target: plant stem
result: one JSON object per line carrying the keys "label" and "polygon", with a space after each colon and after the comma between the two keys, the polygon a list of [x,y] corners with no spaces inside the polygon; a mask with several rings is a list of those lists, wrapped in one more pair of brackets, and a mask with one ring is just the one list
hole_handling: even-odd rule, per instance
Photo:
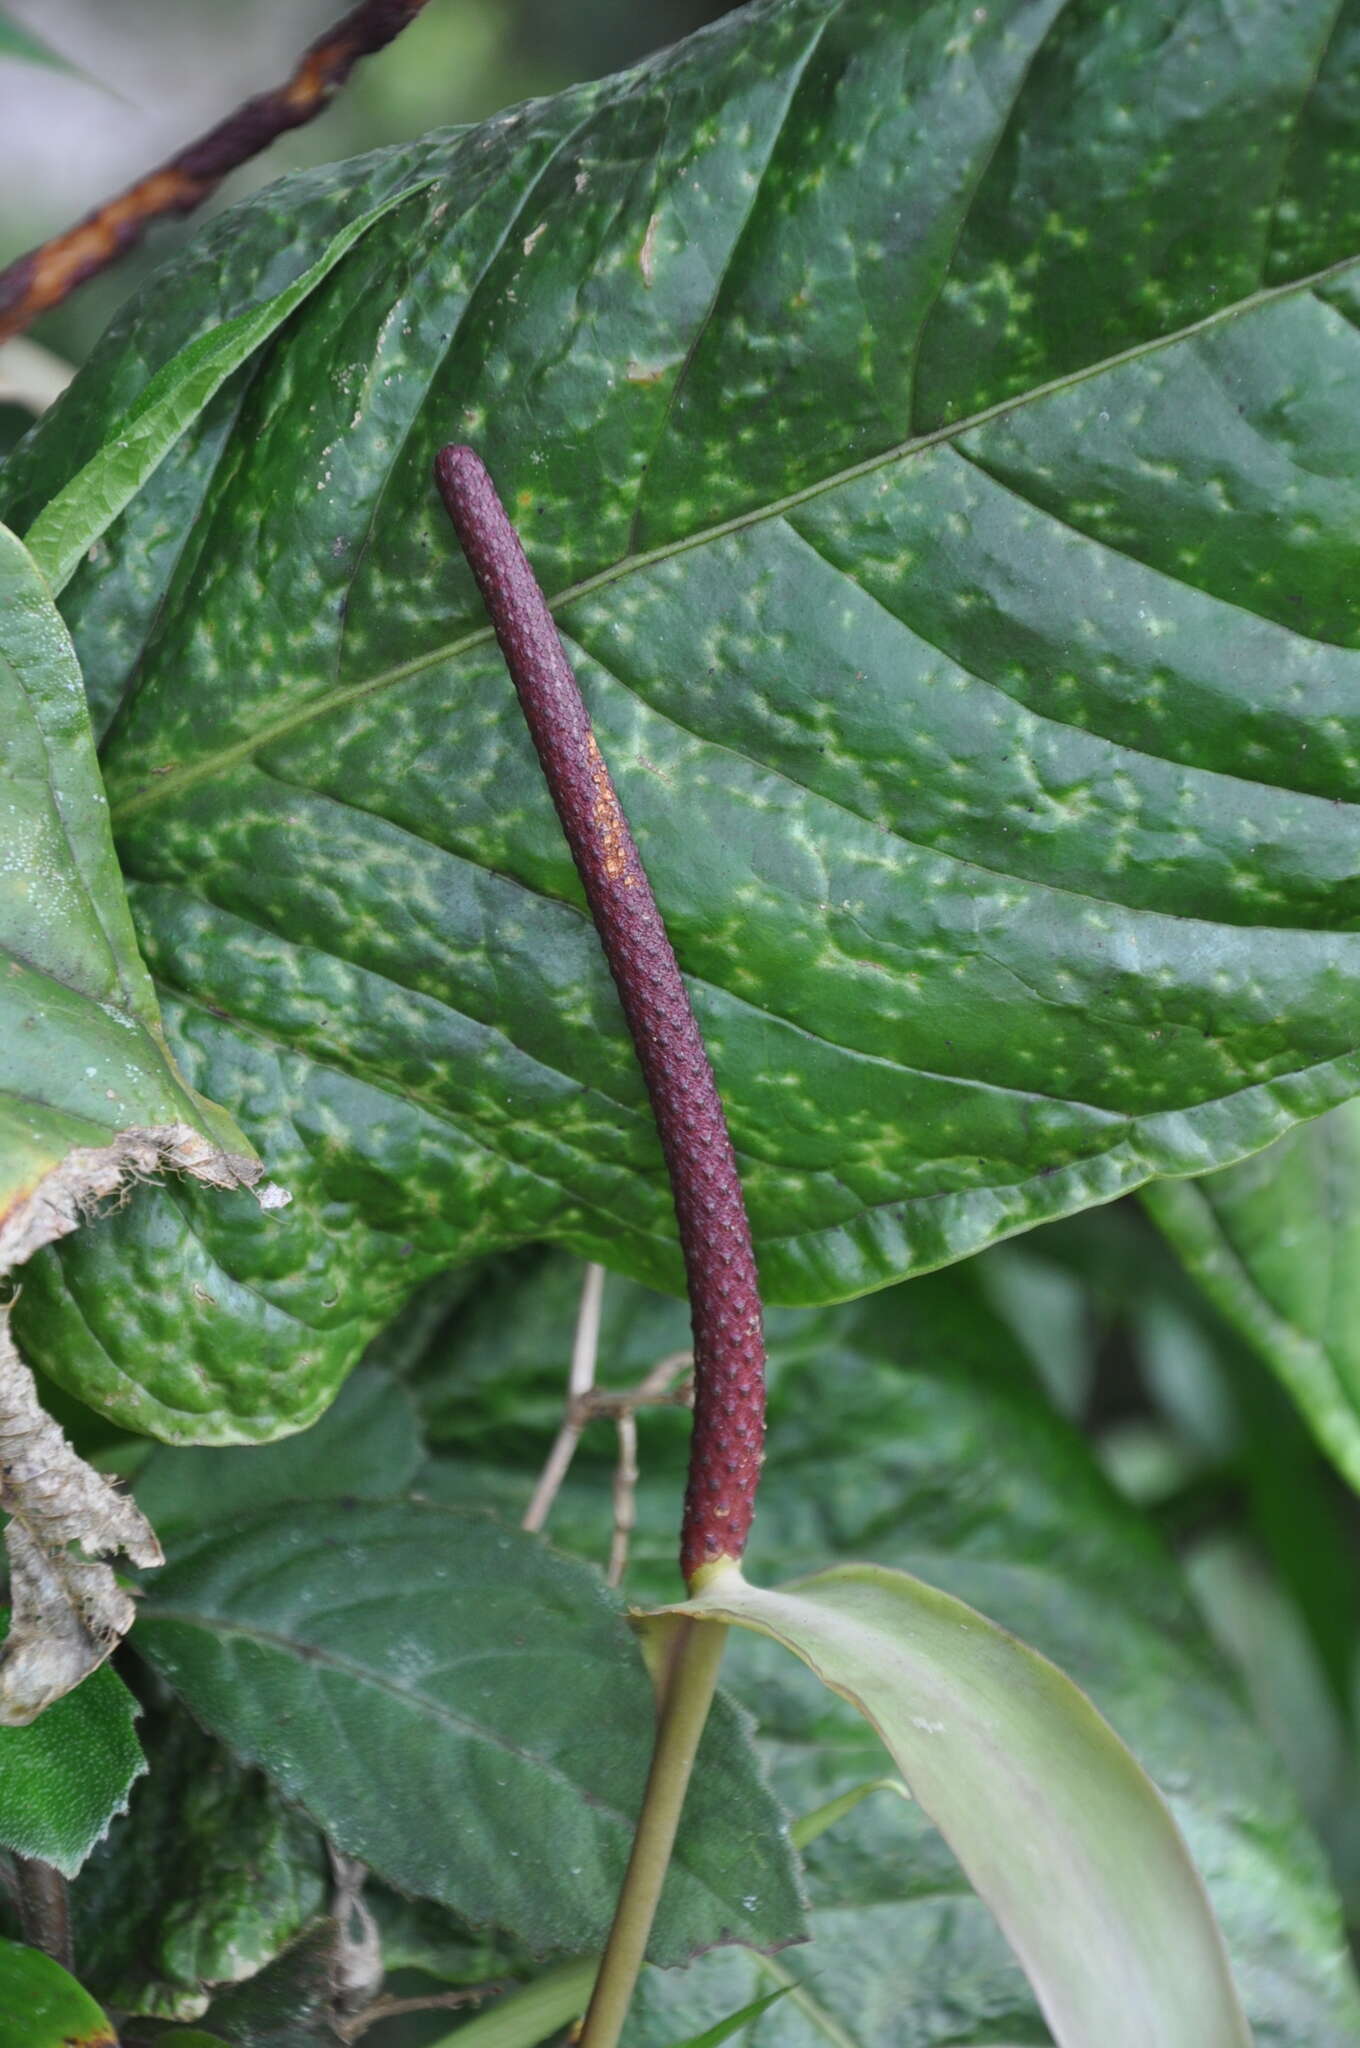
{"label": "plant stem", "polygon": [[569,1469],[584,1428],[582,1398],[594,1386],[602,1309],[605,1268],[596,1262],[588,1262],[585,1269],[572,1350],[564,1418],[520,1527],[529,1532],[541,1531]]}
{"label": "plant stem", "polygon": [[39,1859],[16,1854],[13,1858],[15,1877],[15,1900],[24,1939],[30,1946],[41,1949],[68,1971],[73,1968],[73,1947],[67,1881],[55,1867]]}
{"label": "plant stem", "polygon": [[[448,446],[436,458],[436,481],[491,618],[613,976],[653,1107],[675,1204],[694,1332],[694,1419],[681,1539],[681,1566],[690,1591],[740,1560],[750,1528],[763,1451],[765,1400],[761,1301],[751,1236],[735,1155],[715,1079],[660,912],[543,593],[482,461],[470,447]],[[616,2048],[645,1954],[692,1768],[714,1691],[726,1631],[719,1623],[677,1621],[662,1685],[653,1758],[631,1857],[585,2023],[580,2048]]]}
{"label": "plant stem", "polygon": [[432,2048],[533,2048],[581,2014],[588,1998],[594,1971],[590,1960],[575,1960],[554,1968],[497,2002],[495,2006],[432,2044]]}
{"label": "plant stem", "polygon": [[191,212],[213,193],[230,172],[268,147],[280,135],[309,121],[323,111],[360,58],[383,49],[426,5],[428,0],[362,0],[306,49],[283,85],[250,98],[208,132],[65,231],[0,269],[0,341],[23,332],[41,313],[63,302],[75,288],[119,259],[158,218]]}
{"label": "plant stem", "polygon": [[647,1785],[627,1871],[581,2035],[580,2048],[615,2048],[625,2021],[659,1901],[693,1765],[714,1692],[727,1632],[724,1624],[683,1619],[676,1623],[677,1635],[660,1705],[657,1733]]}
{"label": "plant stem", "polygon": [[669,938],[548,606],[485,467],[471,448],[450,445],[437,457],[435,478],[490,615],[591,910],[643,1071],[673,1191],[694,1329],[694,1420],[680,1559],[687,1584],[720,1561],[741,1559],[753,1514],[764,1436],[764,1354],[758,1279],[738,1168],[717,1087]]}

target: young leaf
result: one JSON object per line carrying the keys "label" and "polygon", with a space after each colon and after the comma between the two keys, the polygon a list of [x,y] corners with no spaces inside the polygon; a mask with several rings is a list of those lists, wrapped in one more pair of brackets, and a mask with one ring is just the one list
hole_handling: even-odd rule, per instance
{"label": "young leaf", "polygon": [[675,2044],[675,2048],[720,2048],[720,2044],[729,2041],[743,2027],[766,2011],[789,1992],[791,1986],[781,1986],[771,1992],[751,2001],[724,2020],[681,2043]]}
{"label": "young leaf", "polygon": [[[242,1758],[257,1764],[344,1849],[405,1890],[446,1901],[467,1920],[505,1928],[538,1950],[590,1950],[606,1931],[645,1775],[653,1720],[651,1688],[618,1607],[592,1571],[495,1522],[423,1503],[293,1505],[206,1535],[172,1560],[140,1607],[136,1643],[202,1721]],[[756,1775],[741,1725],[729,1707],[714,1716],[653,1946],[656,1960],[676,1963],[700,1947],[731,1940],[769,1948],[802,1931],[796,1881],[775,1806]]]}
{"label": "young leaf", "polygon": [[1360,1106],[1349,1104],[1289,1135],[1248,1162],[1196,1181],[1150,1183],[1142,1196],[1145,1206],[1216,1307],[1277,1373],[1327,1451],[1354,1488],[1360,1489]]}
{"label": "young leaf", "polygon": [[0,2048],[117,2048],[117,2038],[107,2018],[75,1979],[42,1951],[0,1939]]}
{"label": "young leaf", "polygon": [[[645,853],[723,1081],[771,1298],[840,1299],[1148,1179],[1226,1164],[1360,1087],[1354,616],[1346,592],[1357,481],[1356,208],[1345,143],[1355,127],[1332,0],[1195,18],[1195,34],[1167,35],[1165,5],[882,8],[845,0],[744,9],[651,63],[454,137],[301,181],[216,224],[143,295],[5,480],[16,515],[30,516],[115,431],[134,373],[254,299],[261,268],[312,255],[394,183],[434,175],[440,188],[381,220],[291,322],[231,411],[186,436],[68,588],[69,617],[114,722],[105,758],[138,916],[188,1062],[287,1144],[277,1168],[298,1199],[286,1284],[273,1254],[198,1205],[159,1204],[129,1228],[106,1333],[110,1387],[156,1380],[166,1340],[138,1299],[147,1272],[227,1264],[241,1283],[196,1358],[259,1357],[286,1314],[306,1393],[337,1380],[405,1290],[449,1260],[550,1233],[665,1285],[678,1277],[662,1162],[572,874],[427,477],[433,451],[456,430],[484,452],[549,586]],[[44,1359],[82,1341],[57,1279],[40,1330]]]}
{"label": "young leaf", "polygon": [[1057,1668],[961,1602],[903,1573],[869,1565],[845,1565],[775,1592],[750,1585],[735,1567],[720,1573],[678,1612],[752,1628],[784,1644],[866,1716],[996,1917],[1024,1965],[1059,2048],[1250,2048],[1251,2038],[1202,1882],[1158,1792],[1089,1701]]}
{"label": "young leaf", "polygon": [[117,436],[101,448],[44,509],[25,534],[28,548],[53,593],[60,594],[83,556],[110,526],[233,372],[269,339],[378,220],[420,189],[417,185],[389,198],[346,225],[302,275],[261,305],[248,309],[195,340],[156,374],[120,423]]}
{"label": "young leaf", "polygon": [[[66,1877],[74,1877],[115,1816],[125,1811],[131,1786],[147,1767],[133,1727],[138,1705],[112,1669],[97,1670],[28,1727],[0,1726],[0,1846],[53,1865]],[[0,1637],[7,1631],[8,1617],[0,1610]]]}
{"label": "young leaf", "polygon": [[11,19],[7,12],[0,12],[0,59],[63,72],[75,76],[81,76],[79,67],[31,30]]}

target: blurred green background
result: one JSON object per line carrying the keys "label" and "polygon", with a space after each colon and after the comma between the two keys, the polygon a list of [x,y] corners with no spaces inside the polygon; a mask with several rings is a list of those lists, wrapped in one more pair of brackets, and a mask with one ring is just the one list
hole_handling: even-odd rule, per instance
{"label": "blurred green background", "polygon": [[[61,229],[206,129],[250,94],[280,83],[306,44],[346,12],[343,0],[1,0],[0,17],[31,31],[85,75],[75,76],[0,59],[0,264]],[[112,313],[145,274],[175,251],[204,216],[291,170],[344,157],[441,127],[474,122],[506,106],[628,65],[731,10],[713,0],[432,0],[387,50],[362,62],[326,113],[235,174],[193,221],[162,223],[139,251],[33,327],[33,336],[73,362],[82,360]]]}

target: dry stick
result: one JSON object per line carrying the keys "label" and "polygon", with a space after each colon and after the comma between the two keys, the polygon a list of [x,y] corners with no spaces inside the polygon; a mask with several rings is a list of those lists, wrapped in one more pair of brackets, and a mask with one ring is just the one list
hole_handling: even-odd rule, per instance
{"label": "dry stick", "polygon": [[356,2042],[373,2026],[394,2017],[441,2010],[457,2010],[482,2002],[511,1988],[506,1980],[495,1980],[454,1991],[402,1998],[382,1996],[353,2017],[332,2023],[333,2031],[346,2043]]}
{"label": "dry stick", "polygon": [[13,1858],[15,1877],[14,1897],[24,1940],[31,1946],[42,1950],[68,1971],[74,1968],[72,1931],[70,1917],[67,1880],[55,1867],[41,1860],[16,1854]]}
{"label": "dry stick", "polygon": [[42,313],[63,302],[82,283],[114,263],[141,239],[155,219],[194,211],[231,172],[267,148],[280,134],[309,122],[324,109],[359,60],[387,46],[425,6],[428,0],[363,0],[306,49],[283,85],[250,98],[203,136],[61,234],[20,257],[0,272],[0,342],[25,330]]}
{"label": "dry stick", "polygon": [[630,1409],[619,1412],[617,1419],[618,1458],[613,1485],[613,1529],[606,1581],[611,1587],[621,1585],[627,1565],[631,1537],[636,1524],[636,1489],[639,1477],[638,1458],[638,1437],[635,1412]]}
{"label": "dry stick", "polygon": [[[491,618],[587,897],[648,1087],[672,1187],[689,1290],[694,1340],[694,1418],[680,1560],[690,1590],[740,1560],[751,1523],[764,1435],[764,1353],[758,1280],[739,1175],[716,1084],[667,934],[545,600],[482,462],[470,448],[450,446],[437,457],[436,480]],[[719,1624],[677,1622],[671,1666],[661,1693],[656,1745],[632,1854],[582,2035],[582,2048],[612,2048],[622,2028],[647,1942],[697,1746],[711,1701],[725,1632]]]}
{"label": "dry stick", "polygon": [[531,1533],[541,1530],[568,1471],[588,1418],[583,1399],[594,1385],[605,1275],[604,1266],[590,1261],[585,1270],[574,1337],[564,1417],[520,1527]]}

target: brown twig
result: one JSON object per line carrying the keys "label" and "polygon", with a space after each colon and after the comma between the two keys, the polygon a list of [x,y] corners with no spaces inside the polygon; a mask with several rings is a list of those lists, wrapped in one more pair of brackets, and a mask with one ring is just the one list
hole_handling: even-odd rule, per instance
{"label": "brown twig", "polygon": [[428,0],[361,0],[359,4],[307,48],[284,84],[248,99],[210,131],[67,230],[0,269],[0,342],[23,331],[42,313],[63,302],[80,284],[111,265],[140,240],[155,219],[194,211],[233,170],[262,152],[282,133],[307,123],[323,110],[358,61],[388,45],[426,5]]}
{"label": "brown twig", "polygon": [[581,1410],[581,1401],[594,1385],[605,1275],[604,1266],[589,1261],[585,1269],[571,1357],[566,1408],[559,1430],[520,1527],[531,1533],[541,1530],[570,1467],[588,1416]]}
{"label": "brown twig", "polygon": [[17,1854],[13,1856],[15,1902],[24,1940],[31,1946],[42,1950],[69,1971],[73,1968],[73,1945],[67,1881],[55,1867],[41,1860]]}
{"label": "brown twig", "polygon": [[492,621],[588,900],[646,1080],[674,1195],[694,1330],[695,1410],[680,1559],[687,1584],[721,1559],[740,1560],[749,1530],[762,1455],[764,1427],[764,1353],[757,1273],[739,1175],[717,1087],[669,939],[544,597],[482,462],[472,449],[450,445],[436,459],[436,480]]}
{"label": "brown twig", "polygon": [[357,2042],[365,2032],[380,2022],[399,2016],[443,2010],[459,2010],[481,2002],[510,1988],[506,1980],[494,1980],[483,1984],[454,1991],[401,1998],[382,1997],[348,2020],[341,2020],[336,2028],[339,2038],[347,2043]]}

